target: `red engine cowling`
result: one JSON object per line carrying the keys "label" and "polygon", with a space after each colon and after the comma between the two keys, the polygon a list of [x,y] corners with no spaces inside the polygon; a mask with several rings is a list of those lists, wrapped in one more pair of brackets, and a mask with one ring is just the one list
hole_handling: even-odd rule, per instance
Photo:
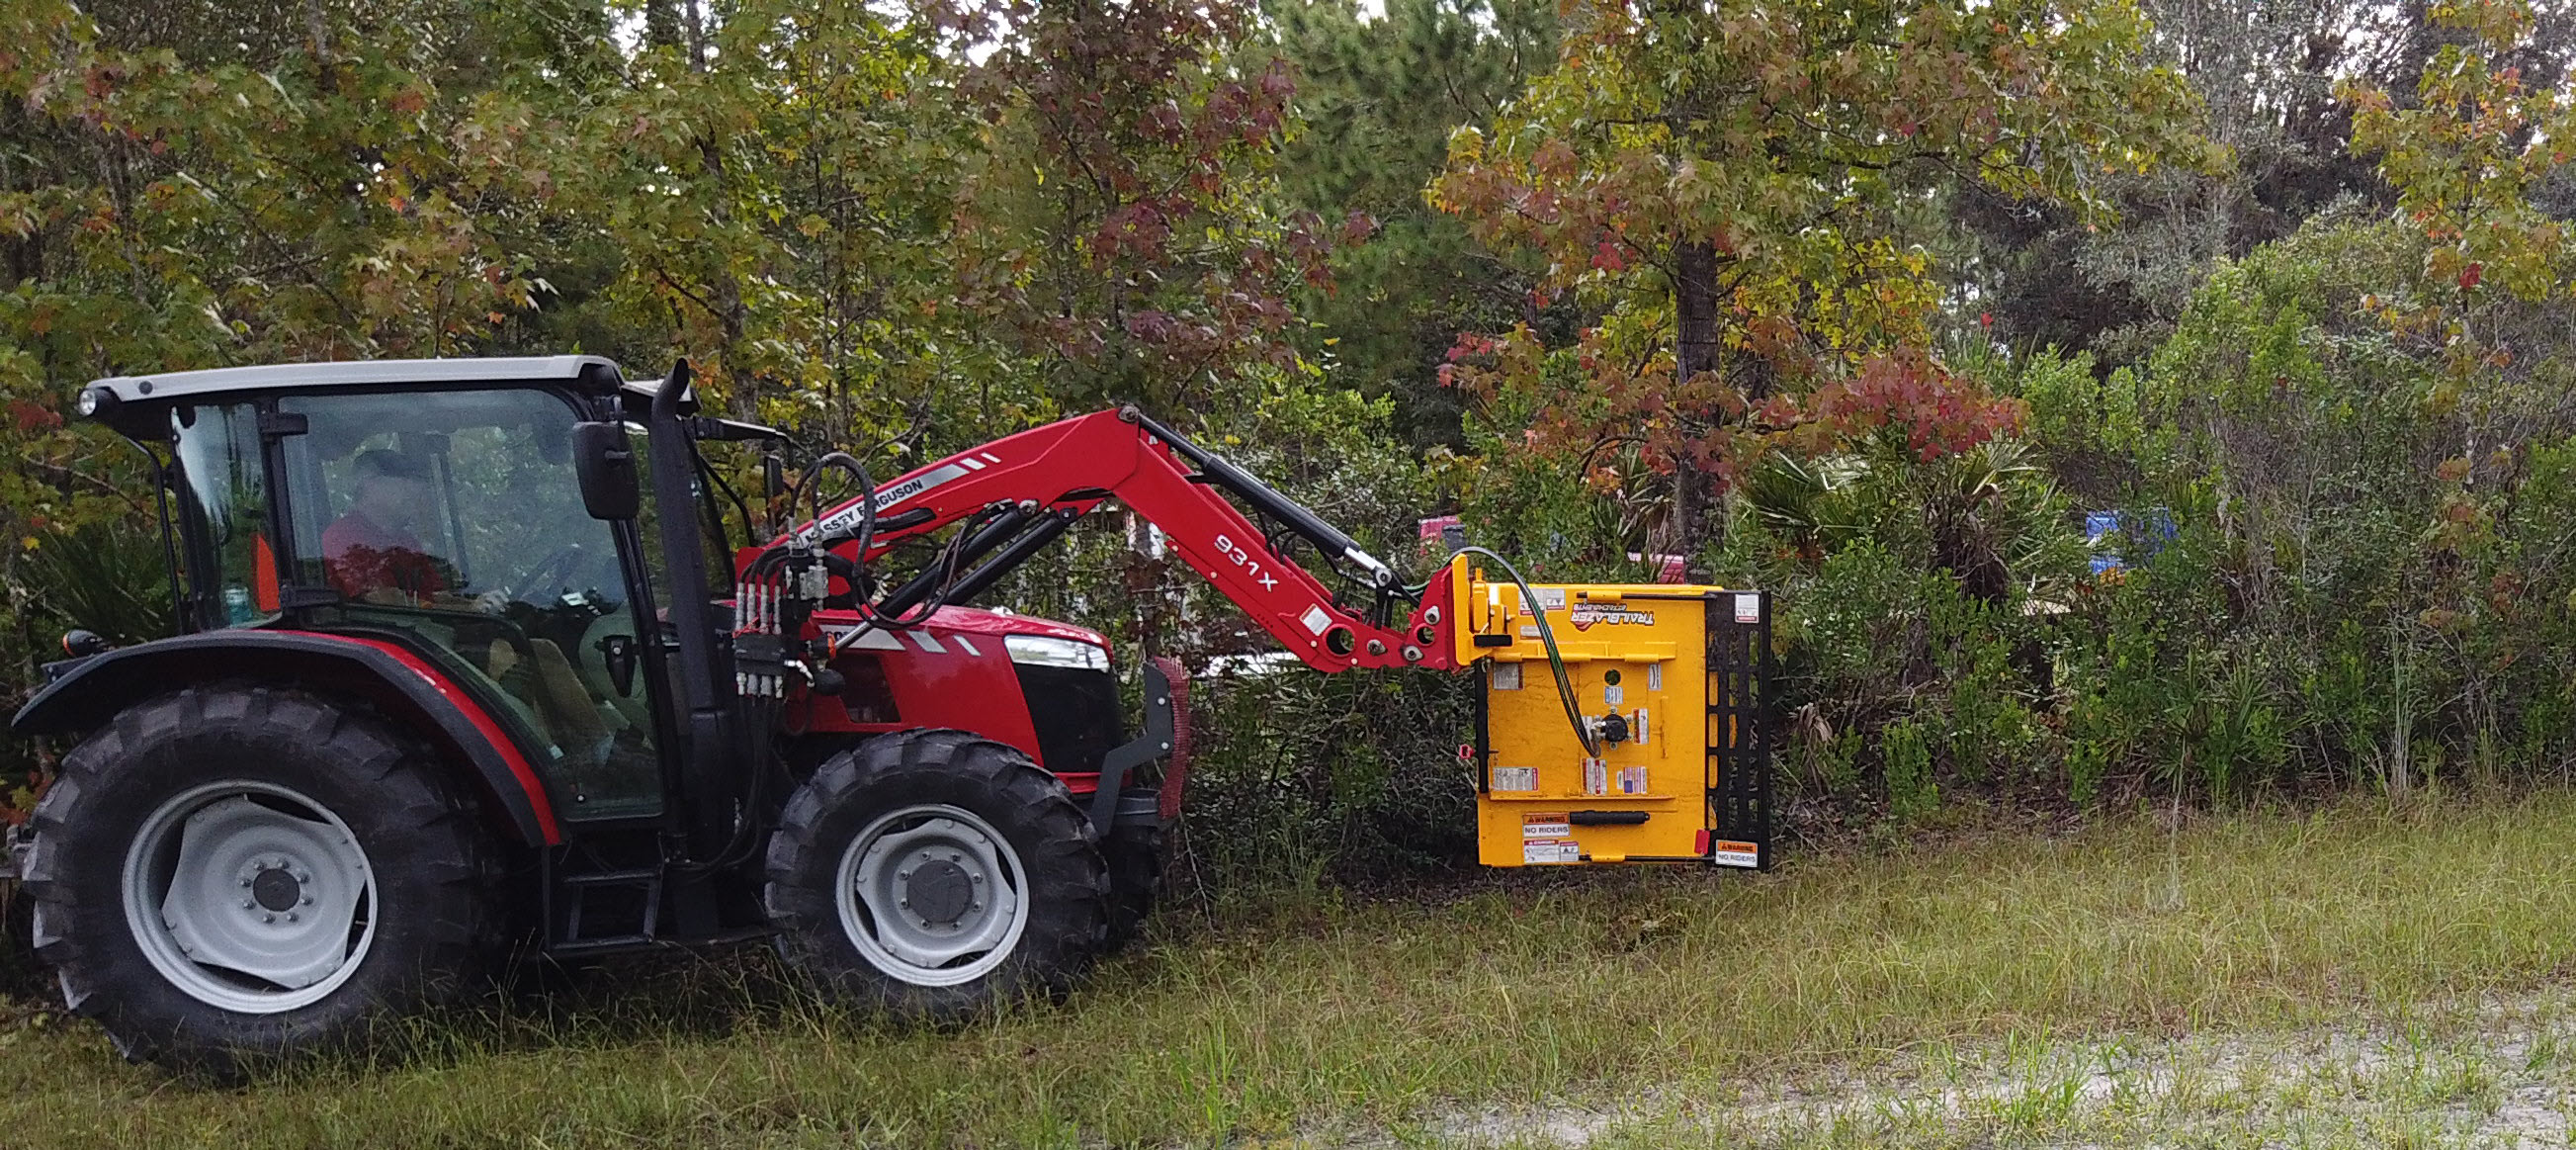
{"label": "red engine cowling", "polygon": [[[842,647],[832,665],[848,682],[839,696],[808,695],[789,701],[785,722],[795,734],[878,733],[921,727],[943,727],[971,731],[1024,750],[1080,795],[1095,790],[1101,756],[1124,739],[1123,715],[1107,641],[1096,632],[1044,619],[971,608],[947,607],[912,629],[869,631]],[[816,624],[829,634],[857,622],[850,612],[824,611],[815,616]]]}

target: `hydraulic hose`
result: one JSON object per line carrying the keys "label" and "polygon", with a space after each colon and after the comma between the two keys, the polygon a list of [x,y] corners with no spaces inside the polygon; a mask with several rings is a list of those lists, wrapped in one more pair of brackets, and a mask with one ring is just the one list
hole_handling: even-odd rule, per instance
{"label": "hydraulic hose", "polygon": [[1540,638],[1548,657],[1560,698],[1572,729],[1589,757],[1599,758],[1601,751],[1599,743],[1583,720],[1578,702],[1547,616],[1547,611],[1530,586],[1507,560],[1495,552],[1476,546],[1464,546],[1453,552],[1452,557],[1463,554],[1479,555],[1496,563],[1520,590],[1522,600],[1536,620]]}
{"label": "hydraulic hose", "polygon": [[876,489],[862,461],[848,453],[835,450],[818,457],[809,467],[803,485],[809,489],[809,505],[813,510],[813,521],[819,523],[820,515],[818,479],[824,466],[838,466],[847,471],[857,480],[861,490],[862,514],[855,531],[856,553],[862,566],[873,540],[878,507]]}

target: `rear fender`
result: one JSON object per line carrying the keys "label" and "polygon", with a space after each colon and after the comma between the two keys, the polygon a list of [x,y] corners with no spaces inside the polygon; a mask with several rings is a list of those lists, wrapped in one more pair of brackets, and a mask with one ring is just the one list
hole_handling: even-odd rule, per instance
{"label": "rear fender", "polygon": [[469,764],[482,789],[523,844],[559,845],[562,835],[545,788],[523,752],[474,698],[427,662],[389,641],[305,632],[237,629],[197,633],[113,650],[67,666],[11,719],[11,731],[23,736],[79,733],[97,728],[134,703],[188,685],[223,679],[251,679],[325,690],[362,699],[425,738],[452,760]]}

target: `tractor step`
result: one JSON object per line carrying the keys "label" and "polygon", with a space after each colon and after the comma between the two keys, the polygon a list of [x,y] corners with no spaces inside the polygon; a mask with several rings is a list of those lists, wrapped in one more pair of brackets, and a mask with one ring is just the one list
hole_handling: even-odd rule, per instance
{"label": "tractor step", "polygon": [[557,956],[577,955],[652,945],[662,912],[664,872],[659,866],[634,868],[567,873],[558,870],[549,875],[547,905],[547,953]]}

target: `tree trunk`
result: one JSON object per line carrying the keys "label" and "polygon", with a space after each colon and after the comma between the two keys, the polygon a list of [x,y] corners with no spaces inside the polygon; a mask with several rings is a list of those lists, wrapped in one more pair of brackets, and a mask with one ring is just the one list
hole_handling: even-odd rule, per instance
{"label": "tree trunk", "polygon": [[[1719,338],[1716,304],[1717,253],[1707,241],[1679,243],[1675,252],[1677,279],[1675,286],[1677,383],[1686,384],[1703,374],[1718,371]],[[1705,476],[1695,462],[1687,458],[1677,461],[1667,546],[1669,552],[1689,557],[1694,551]]]}

